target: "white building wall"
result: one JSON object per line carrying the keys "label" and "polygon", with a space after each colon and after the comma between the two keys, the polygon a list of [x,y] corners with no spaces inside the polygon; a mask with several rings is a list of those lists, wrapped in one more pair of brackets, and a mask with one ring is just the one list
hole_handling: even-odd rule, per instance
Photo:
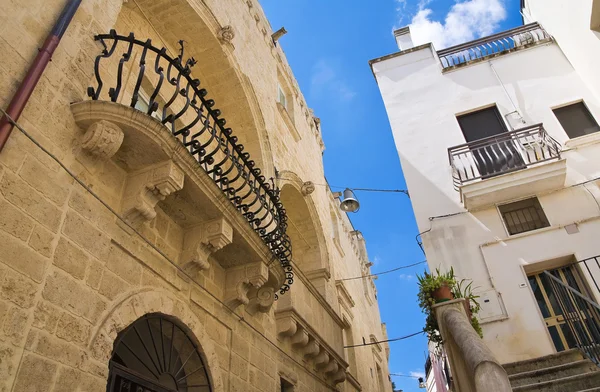
{"label": "white building wall", "polygon": [[[593,116],[600,122],[600,103],[592,89],[599,87],[596,82],[583,79],[554,42],[519,51],[443,73],[435,51],[429,44],[375,61],[372,65],[389,118],[430,267],[454,268],[459,277],[470,278],[483,296],[482,311],[484,339],[502,363],[538,357],[555,351],[532,293],[527,284],[524,266],[573,254],[579,260],[600,254],[600,191],[596,182],[587,183],[588,190],[577,184],[600,176],[600,143],[600,133],[587,138],[589,143],[576,149],[565,147],[569,139],[553,113],[552,108],[583,99]],[[460,195],[453,187],[451,171],[448,159],[448,148],[466,142],[455,116],[494,104],[498,106],[509,128],[542,123],[549,134],[563,146],[567,167],[567,177],[564,189],[550,193],[537,195],[552,227],[508,237],[496,205],[467,213],[461,204]],[[562,226],[579,221],[579,233],[568,235]]]}
{"label": "white building wall", "polygon": [[593,92],[600,98],[600,73],[597,66],[600,62],[600,32],[590,29],[590,25],[593,3],[599,0],[525,0],[523,14],[526,23],[537,21],[555,38],[567,57],[583,79],[588,82]]}

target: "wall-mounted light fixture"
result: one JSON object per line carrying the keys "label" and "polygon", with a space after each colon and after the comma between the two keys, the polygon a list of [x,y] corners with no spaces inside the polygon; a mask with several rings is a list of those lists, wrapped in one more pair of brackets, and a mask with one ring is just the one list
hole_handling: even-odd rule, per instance
{"label": "wall-mounted light fixture", "polygon": [[340,205],[340,209],[345,212],[356,212],[360,209],[360,205],[354,193],[350,188],[346,188],[343,192],[334,192],[333,194],[334,198],[339,198],[341,201]]}

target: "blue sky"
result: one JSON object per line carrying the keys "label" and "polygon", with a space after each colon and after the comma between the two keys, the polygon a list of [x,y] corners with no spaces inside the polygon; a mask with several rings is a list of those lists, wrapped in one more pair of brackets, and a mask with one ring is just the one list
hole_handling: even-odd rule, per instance
{"label": "blue sky", "polygon": [[[520,25],[519,0],[384,0],[359,1],[325,0],[260,0],[274,31],[284,25],[289,33],[279,40],[309,105],[321,119],[326,150],[324,156],[326,176],[330,184],[361,188],[406,189],[386,113],[374,78],[368,64],[368,60],[398,51],[391,30],[410,24],[415,44],[431,42],[439,49]],[[378,272],[424,260],[424,256],[415,241],[417,230],[409,199],[404,194],[359,192],[360,212],[351,215],[354,226],[364,234],[371,260],[375,263],[371,271]],[[407,335],[422,329],[424,318],[416,303],[417,287],[415,273],[423,271],[423,265],[381,276],[377,281],[382,320],[386,322],[390,338]],[[390,372],[408,375],[422,373],[427,349],[425,337],[420,336],[391,344]],[[397,388],[406,392],[419,391],[416,381],[410,378],[394,377]]]}

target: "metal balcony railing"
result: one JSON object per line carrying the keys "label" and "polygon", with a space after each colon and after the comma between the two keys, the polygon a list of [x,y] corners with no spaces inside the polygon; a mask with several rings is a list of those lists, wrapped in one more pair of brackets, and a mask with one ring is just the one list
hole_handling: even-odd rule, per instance
{"label": "metal balcony railing", "polygon": [[561,148],[560,144],[547,134],[541,123],[513,131],[504,133],[456,146],[448,149],[449,161],[453,171],[453,179],[456,190],[466,183],[479,179],[484,179],[522,169],[551,160],[560,159]]}
{"label": "metal balcony railing", "polygon": [[551,40],[551,36],[536,22],[486,37],[441,50],[437,52],[443,68],[445,69],[466,64],[474,60],[482,59],[509,52],[516,49],[531,46],[538,43]]}
{"label": "metal balcony railing", "polygon": [[[108,33],[95,36],[105,49],[96,57],[94,70],[97,87],[88,87],[88,96],[93,100],[105,99],[114,102],[126,102],[129,106],[142,110],[162,123],[183,146],[244,217],[280,262],[285,272],[286,279],[279,293],[285,293],[293,282],[291,243],[286,233],[287,225],[286,212],[280,200],[280,192],[272,180],[267,180],[233,132],[231,128],[226,127],[226,120],[222,118],[220,110],[215,108],[215,101],[207,97],[207,90],[200,87],[201,81],[190,76],[192,68],[197,62],[193,57],[184,61],[184,46],[181,40],[179,57],[171,58],[166,49],[154,47],[150,39],[146,41],[136,40],[133,33],[123,37],[112,30]],[[113,85],[103,94],[104,85],[110,81]]]}

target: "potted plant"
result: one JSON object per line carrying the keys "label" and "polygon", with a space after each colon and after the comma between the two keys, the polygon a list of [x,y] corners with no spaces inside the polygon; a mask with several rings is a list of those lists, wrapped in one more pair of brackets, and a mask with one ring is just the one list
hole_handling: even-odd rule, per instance
{"label": "potted plant", "polygon": [[442,340],[437,321],[432,311],[433,305],[456,298],[465,298],[465,309],[468,317],[475,331],[482,337],[482,331],[476,316],[480,309],[478,300],[479,296],[475,295],[472,290],[472,281],[464,279],[457,281],[452,267],[448,272],[443,273],[437,268],[434,273],[424,272],[423,276],[417,275],[419,287],[418,299],[419,305],[426,316],[424,331],[428,336],[429,340],[439,346]]}

